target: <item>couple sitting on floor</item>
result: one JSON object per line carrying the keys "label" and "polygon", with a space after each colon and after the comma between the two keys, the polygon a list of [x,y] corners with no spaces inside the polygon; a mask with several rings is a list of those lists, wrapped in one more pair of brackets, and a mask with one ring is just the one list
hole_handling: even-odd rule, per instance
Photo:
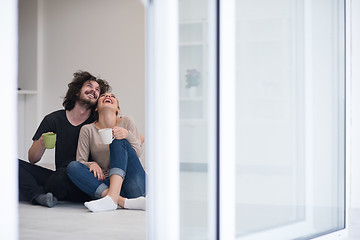
{"label": "couple sitting on floor", "polygon": [[[142,137],[138,132],[135,124],[132,118],[124,116],[118,117],[120,110],[118,101],[114,94],[108,92],[110,88],[106,81],[95,77],[87,72],[79,71],[74,74],[74,79],[68,86],[69,88],[63,102],[64,110],[59,110],[49,114],[42,121],[33,138],[33,143],[28,152],[29,163],[19,159],[19,200],[50,207],[55,206],[58,200],[81,202],[91,211],[95,212],[115,210],[119,206],[123,208],[145,210],[146,206],[145,196],[146,192],[145,182],[146,174],[139,158],[142,152]],[[55,160],[55,171],[35,165],[42,157],[46,149],[44,143],[43,134],[50,132],[56,133]],[[101,140],[98,130],[111,127],[114,140],[109,144],[104,144]]]}

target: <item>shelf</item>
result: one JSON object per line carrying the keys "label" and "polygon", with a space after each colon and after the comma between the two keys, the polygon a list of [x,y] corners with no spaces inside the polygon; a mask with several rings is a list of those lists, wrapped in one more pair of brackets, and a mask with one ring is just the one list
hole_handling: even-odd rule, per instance
{"label": "shelf", "polygon": [[199,96],[200,97],[180,97],[180,101],[202,101],[203,99],[203,98]]}
{"label": "shelf", "polygon": [[204,126],[205,123],[206,125],[206,121],[204,119],[194,118],[180,118],[180,125],[183,126],[193,127],[200,126]]}
{"label": "shelf", "polygon": [[18,94],[21,95],[36,95],[37,93],[37,91],[33,90],[18,90]]}
{"label": "shelf", "polygon": [[195,41],[197,42],[183,42],[179,43],[179,46],[182,47],[190,47],[188,46],[192,47],[197,46],[203,47],[204,43],[199,41]]}

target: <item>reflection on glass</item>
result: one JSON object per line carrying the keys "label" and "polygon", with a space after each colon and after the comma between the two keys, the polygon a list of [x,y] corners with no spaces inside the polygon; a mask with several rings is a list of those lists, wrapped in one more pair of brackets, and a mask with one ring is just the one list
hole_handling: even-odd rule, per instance
{"label": "reflection on glass", "polygon": [[343,18],[343,1],[333,0],[327,1],[323,0],[317,1],[285,0],[276,1],[260,0],[253,1],[237,0],[236,5],[236,134],[236,230],[237,236],[245,236],[271,229],[299,224],[300,233],[293,232],[293,237],[310,236],[344,228],[344,85]]}
{"label": "reflection on glass", "polygon": [[209,112],[208,95],[210,86],[208,81],[207,36],[208,31],[207,10],[207,1],[179,0],[179,59],[180,119],[180,217],[180,239],[209,239],[208,209],[209,205],[208,181],[209,175],[208,171],[209,151],[209,144],[211,144],[208,139],[210,135],[215,135],[215,129],[209,130],[209,121],[216,121],[207,117]]}

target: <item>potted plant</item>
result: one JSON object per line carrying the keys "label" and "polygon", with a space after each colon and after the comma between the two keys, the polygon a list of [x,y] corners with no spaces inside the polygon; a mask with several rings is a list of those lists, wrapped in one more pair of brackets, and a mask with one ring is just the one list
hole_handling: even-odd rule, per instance
{"label": "potted plant", "polygon": [[186,75],[185,74],[186,82],[186,86],[184,86],[188,89],[189,95],[193,97],[197,95],[197,87],[200,83],[200,73],[198,70],[194,69],[188,69]]}

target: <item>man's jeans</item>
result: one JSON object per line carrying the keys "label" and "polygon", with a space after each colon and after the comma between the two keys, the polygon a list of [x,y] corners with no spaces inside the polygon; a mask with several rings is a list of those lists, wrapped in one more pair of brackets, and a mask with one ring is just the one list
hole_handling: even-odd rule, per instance
{"label": "man's jeans", "polygon": [[126,198],[135,198],[141,196],[145,196],[146,188],[145,181],[146,175],[138,157],[128,141],[124,139],[119,140],[115,139],[109,146],[110,150],[110,166],[109,177],[101,181],[94,177],[94,173],[90,172],[88,167],[78,161],[74,161],[69,164],[67,168],[67,173],[72,182],[85,193],[94,198],[101,198],[101,193],[110,186],[110,176],[115,174],[121,176],[123,179],[120,195]]}

